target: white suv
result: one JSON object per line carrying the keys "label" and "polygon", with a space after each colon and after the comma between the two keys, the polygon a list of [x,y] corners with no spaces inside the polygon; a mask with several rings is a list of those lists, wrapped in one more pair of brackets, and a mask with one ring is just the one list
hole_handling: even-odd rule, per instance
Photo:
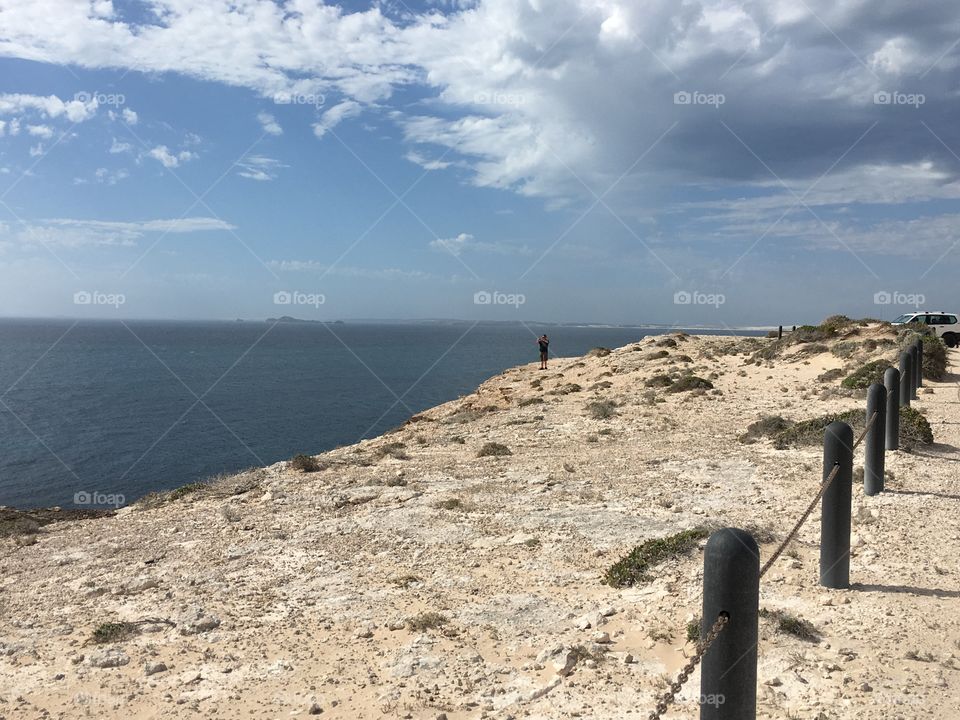
{"label": "white suv", "polygon": [[925,311],[920,311],[901,315],[893,321],[894,326],[913,322],[928,326],[941,338],[948,347],[956,347],[960,341],[960,324],[958,324],[958,315],[950,313]]}

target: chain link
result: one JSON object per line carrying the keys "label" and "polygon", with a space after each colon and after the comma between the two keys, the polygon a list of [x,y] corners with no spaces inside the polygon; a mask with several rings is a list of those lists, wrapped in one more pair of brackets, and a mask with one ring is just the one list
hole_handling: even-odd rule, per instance
{"label": "chain link", "polygon": [[674,700],[684,684],[700,662],[707,651],[716,639],[729,620],[729,615],[721,614],[714,623],[706,637],[698,643],[697,650],[678,674],[675,681],[669,685],[669,690],[660,697],[656,705],[656,709],[649,714],[649,720],[660,720],[661,716],[667,712],[669,706]]}
{"label": "chain link", "polygon": [[[814,498],[782,542],[763,566],[760,572],[761,579],[784,551],[808,518],[826,491],[838,475],[840,468],[839,464],[835,464],[827,478],[821,484]],[[851,450],[855,450],[864,439],[878,417],[880,413],[874,412],[866,423],[865,428],[853,445]]]}

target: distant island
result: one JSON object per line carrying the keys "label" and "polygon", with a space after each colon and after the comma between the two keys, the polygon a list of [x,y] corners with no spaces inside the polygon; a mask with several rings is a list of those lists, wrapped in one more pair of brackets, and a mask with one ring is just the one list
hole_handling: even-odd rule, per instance
{"label": "distant island", "polygon": [[282,316],[278,318],[267,318],[265,322],[272,323],[303,324],[330,324],[341,325],[345,322],[341,320],[332,321],[302,319],[289,316]]}

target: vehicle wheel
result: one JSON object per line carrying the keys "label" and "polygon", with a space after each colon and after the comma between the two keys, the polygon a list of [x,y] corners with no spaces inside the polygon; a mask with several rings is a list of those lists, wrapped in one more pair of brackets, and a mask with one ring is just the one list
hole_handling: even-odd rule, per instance
{"label": "vehicle wheel", "polygon": [[952,333],[948,333],[943,336],[943,340],[947,347],[952,348],[957,347],[958,341],[958,336]]}

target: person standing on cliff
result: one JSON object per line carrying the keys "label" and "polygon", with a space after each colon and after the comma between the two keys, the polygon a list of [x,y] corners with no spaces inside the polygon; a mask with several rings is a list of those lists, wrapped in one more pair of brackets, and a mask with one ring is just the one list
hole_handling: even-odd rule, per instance
{"label": "person standing on cliff", "polygon": [[543,370],[547,369],[548,352],[549,340],[546,333],[538,338],[538,342],[540,354],[540,369]]}

